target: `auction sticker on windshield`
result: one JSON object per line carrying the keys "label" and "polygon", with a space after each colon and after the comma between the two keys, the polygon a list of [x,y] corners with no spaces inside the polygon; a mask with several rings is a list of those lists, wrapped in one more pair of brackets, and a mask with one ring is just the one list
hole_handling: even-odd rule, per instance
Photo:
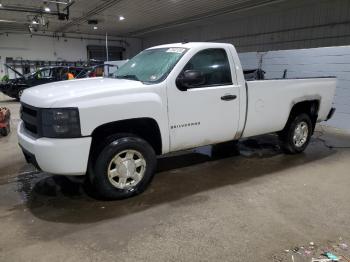
{"label": "auction sticker on windshield", "polygon": [[165,52],[172,53],[177,53],[182,54],[185,50],[185,48],[170,48]]}

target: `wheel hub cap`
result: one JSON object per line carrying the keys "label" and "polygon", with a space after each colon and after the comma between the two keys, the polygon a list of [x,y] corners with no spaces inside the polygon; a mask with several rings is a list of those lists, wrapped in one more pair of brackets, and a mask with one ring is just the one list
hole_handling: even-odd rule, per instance
{"label": "wheel hub cap", "polygon": [[144,175],[146,167],[146,162],[144,158],[141,153],[135,150],[126,150],[117,154],[111,161],[108,168],[108,178],[111,184],[115,187],[119,189],[127,189],[132,187],[138,184],[142,179]]}
{"label": "wheel hub cap", "polygon": [[302,147],[306,142],[308,137],[309,132],[307,123],[305,122],[300,122],[296,127],[294,131],[293,139],[294,145],[298,147]]}

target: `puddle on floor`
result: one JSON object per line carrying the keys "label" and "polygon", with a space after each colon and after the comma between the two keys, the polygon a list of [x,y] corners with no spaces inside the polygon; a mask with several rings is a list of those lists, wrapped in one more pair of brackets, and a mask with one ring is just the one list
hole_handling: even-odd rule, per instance
{"label": "puddle on floor", "polygon": [[[158,168],[157,173],[161,172],[178,169],[204,163],[234,157],[253,158],[262,159],[271,158],[281,154],[282,152],[276,135],[267,135],[263,136],[244,139],[238,143],[234,142],[223,143],[217,145],[200,147],[195,149],[160,157],[158,160]],[[7,184],[12,184],[15,191],[19,193],[20,197],[21,203],[25,203],[31,201],[35,206],[46,205],[50,198],[75,198],[88,200],[97,198],[91,189],[84,182],[85,177],[68,177],[64,176],[50,175],[34,170],[30,165],[26,165],[22,173],[17,176],[6,180]],[[321,145],[322,147],[322,142],[315,142]]]}

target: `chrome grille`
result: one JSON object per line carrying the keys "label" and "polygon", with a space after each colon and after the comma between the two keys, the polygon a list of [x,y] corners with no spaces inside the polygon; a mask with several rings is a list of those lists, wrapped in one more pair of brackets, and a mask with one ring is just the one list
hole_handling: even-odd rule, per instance
{"label": "chrome grille", "polygon": [[22,103],[20,112],[21,118],[24,124],[24,128],[31,133],[35,135],[38,135],[39,133],[38,126],[39,128],[39,118],[38,109],[34,107]]}

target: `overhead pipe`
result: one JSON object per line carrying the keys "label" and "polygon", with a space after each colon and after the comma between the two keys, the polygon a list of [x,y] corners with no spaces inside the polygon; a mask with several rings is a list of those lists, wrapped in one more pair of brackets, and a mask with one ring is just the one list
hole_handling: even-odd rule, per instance
{"label": "overhead pipe", "polygon": [[45,12],[44,10],[36,8],[26,7],[13,6],[9,5],[6,5],[1,8],[0,7],[0,11],[6,11],[21,12],[39,14],[54,15],[56,16],[60,13],[56,12]]}
{"label": "overhead pipe", "polygon": [[126,36],[133,37],[143,35],[149,33],[179,26],[185,25],[205,19],[227,14],[235,13],[245,11],[256,8],[265,6],[280,3],[288,0],[262,0],[256,4],[256,1],[240,1],[240,3],[237,3],[230,7],[228,7],[218,10],[210,12],[204,14],[200,14],[190,17],[182,19],[176,21],[150,27],[132,32],[126,34]]}
{"label": "overhead pipe", "polygon": [[75,2],[76,1],[71,1],[66,3],[66,6],[61,10],[66,12],[66,14],[60,12],[59,7],[59,2],[57,1],[56,3],[57,7],[57,11],[53,11],[47,12],[40,8],[26,7],[10,5],[4,5],[0,8],[0,12],[1,11],[20,12],[37,14],[38,15],[57,16],[60,20],[63,16],[63,18],[68,20],[69,18],[69,9]]}
{"label": "overhead pipe", "polygon": [[91,17],[97,15],[111,7],[123,1],[124,0],[107,0],[102,3],[95,8],[92,9],[84,14],[83,16],[73,19],[68,23],[60,27],[55,31],[57,32],[63,32],[75,25],[78,25],[86,21]]}
{"label": "overhead pipe", "polygon": [[[60,36],[56,34],[51,35],[45,34],[34,34],[19,32],[2,32],[4,33],[0,33],[0,35],[5,35],[7,36],[11,34],[16,35],[28,35],[32,37],[34,36],[38,36],[51,38],[55,38],[59,39],[60,38],[73,39],[84,40],[99,41],[103,41],[107,40],[103,38],[90,37],[68,36],[64,35]],[[128,47],[130,46],[130,43],[128,41],[121,39],[108,39],[109,42],[118,42],[121,44],[123,44]]]}

